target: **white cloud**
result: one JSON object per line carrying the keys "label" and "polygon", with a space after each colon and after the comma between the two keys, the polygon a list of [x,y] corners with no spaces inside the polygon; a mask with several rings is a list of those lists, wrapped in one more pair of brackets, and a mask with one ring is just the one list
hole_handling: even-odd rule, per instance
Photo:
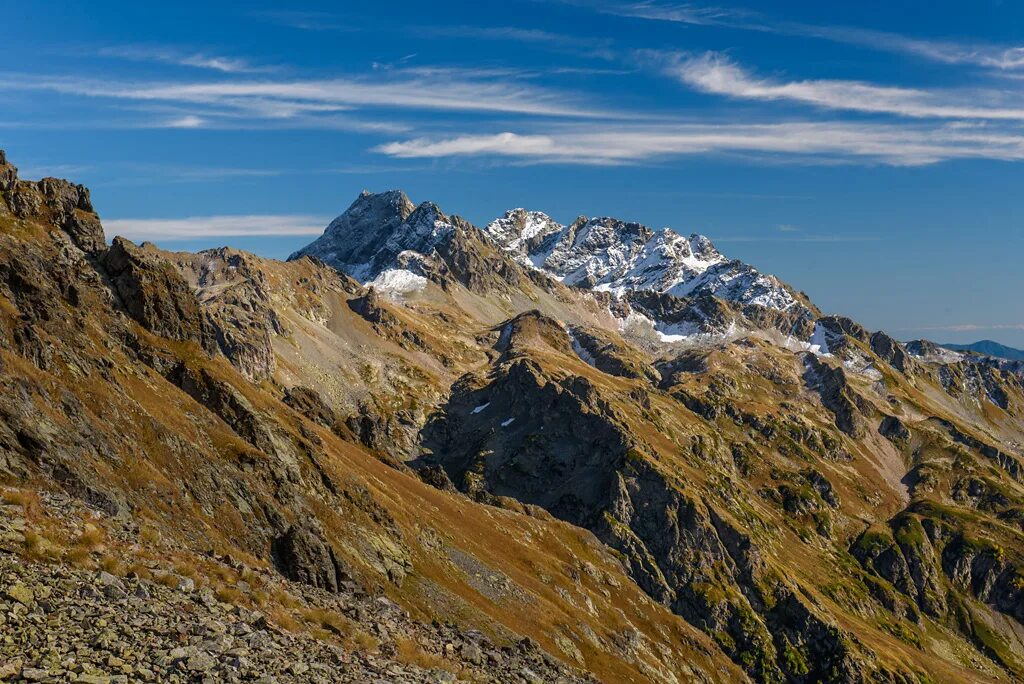
{"label": "white cloud", "polygon": [[244,79],[192,82],[119,81],[17,74],[0,76],[0,91],[46,91],[91,98],[206,108],[192,113],[196,116],[245,116],[262,119],[286,119],[309,115],[321,115],[365,108],[499,113],[578,118],[596,118],[622,116],[585,104],[581,98],[564,92],[534,86],[506,72],[495,73],[437,69],[412,69],[381,72],[372,76],[312,80]]}
{"label": "white cloud", "polygon": [[792,81],[780,81],[755,77],[738,65],[719,53],[710,52],[698,57],[671,59],[666,71],[682,82],[703,92],[753,100],[782,100],[804,103],[828,109],[890,114],[914,118],[938,118],[1024,121],[1024,108],[987,106],[977,92],[971,94],[972,100],[966,95],[949,92],[934,92],[910,88],[883,86],[857,81],[824,79]]}
{"label": "white cloud", "polygon": [[975,42],[923,39],[892,32],[838,25],[822,25],[776,19],[749,10],[684,4],[673,4],[646,1],[624,3],[618,2],[584,3],[602,12],[614,15],[702,26],[722,26],[744,30],[814,38],[887,52],[911,55],[939,63],[971,65],[998,70],[1014,70],[1024,68],[1024,47]]}
{"label": "white cloud", "polygon": [[305,215],[217,215],[189,217],[176,219],[107,219],[102,222],[108,236],[121,235],[137,242],[145,241],[176,240],[215,237],[320,235],[329,221],[328,218]]}
{"label": "white cloud", "polygon": [[97,53],[103,56],[135,61],[148,61],[204,69],[233,74],[266,72],[273,71],[273,67],[252,65],[248,60],[210,54],[203,52],[191,52],[169,47],[136,45],[102,47]]}
{"label": "white cloud", "polygon": [[594,125],[559,126],[540,133],[467,134],[448,137],[421,137],[377,146],[374,151],[397,158],[425,158],[471,156],[504,157],[535,163],[627,164],[688,155],[717,153],[785,155],[823,160],[854,161],[904,166],[929,164],[952,159],[974,159],[1024,160],[1024,135],[1014,130],[919,125],[859,124],[843,122],[761,124],[655,124],[639,126]]}
{"label": "white cloud", "polygon": [[187,115],[175,118],[174,118],[164,122],[163,126],[170,128],[199,128],[206,124],[206,120],[200,117],[193,115]]}

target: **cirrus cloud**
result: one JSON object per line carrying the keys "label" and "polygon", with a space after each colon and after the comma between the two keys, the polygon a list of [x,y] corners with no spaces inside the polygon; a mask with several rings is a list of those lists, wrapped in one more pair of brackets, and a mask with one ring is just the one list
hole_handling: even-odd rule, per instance
{"label": "cirrus cloud", "polygon": [[229,215],[197,216],[166,219],[138,218],[108,219],[103,221],[105,231],[109,236],[120,235],[136,241],[179,240],[214,237],[259,236],[263,237],[278,236],[320,235],[330,219],[308,215],[287,215]]}
{"label": "cirrus cloud", "polygon": [[913,88],[885,86],[858,81],[827,79],[784,81],[756,77],[720,53],[710,52],[694,57],[671,59],[665,71],[682,82],[702,92],[750,100],[797,102],[830,109],[893,115],[912,118],[932,118],[1024,121],[1024,107],[1010,107],[987,105],[979,93],[935,92]]}
{"label": "cirrus cloud", "polygon": [[779,155],[835,161],[858,161],[900,166],[924,165],[952,159],[995,159],[1015,161],[1024,159],[1024,135],[1014,131],[954,126],[863,124],[843,122],[791,122],[764,124],[657,124],[637,126],[594,125],[553,127],[542,132],[528,133],[503,132],[495,134],[470,133],[445,137],[420,137],[387,143],[373,148],[376,152],[396,158],[490,157],[511,158],[530,163],[628,164],[689,155],[721,153]]}

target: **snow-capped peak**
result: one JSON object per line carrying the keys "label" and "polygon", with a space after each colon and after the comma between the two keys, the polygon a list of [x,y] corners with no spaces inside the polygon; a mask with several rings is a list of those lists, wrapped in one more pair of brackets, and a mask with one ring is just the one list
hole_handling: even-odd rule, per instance
{"label": "snow-capped peak", "polygon": [[[751,304],[786,311],[798,303],[795,296],[784,284],[746,264],[723,256],[707,237],[695,233],[686,237],[667,227],[656,232],[639,223],[608,217],[580,217],[569,225],[562,225],[543,212],[518,208],[509,211],[482,229],[492,240],[522,265],[540,270],[568,285],[610,292],[620,297],[629,292],[645,291],[684,297],[714,296],[743,305]],[[315,256],[367,284],[385,270],[397,268],[417,272],[456,231],[456,224],[469,231],[469,224],[447,217],[434,203],[426,202],[414,207],[405,194],[397,190],[374,194],[364,191],[341,216],[332,221],[320,238],[290,257]]]}
{"label": "snow-capped peak", "polygon": [[493,221],[484,228],[485,232],[519,262],[532,267],[540,267],[543,260],[540,256],[545,254],[545,245],[551,237],[559,235],[565,227],[558,223],[545,213],[517,208],[508,211],[501,217]]}
{"label": "snow-capped peak", "polygon": [[686,238],[668,227],[656,232],[639,223],[623,221],[612,217],[579,218],[569,226],[560,225],[544,213],[515,209],[489,224],[484,230],[519,263],[544,271],[567,284],[587,287],[620,295],[628,291],[645,290],[685,297],[707,293],[743,304],[754,304],[782,310],[790,308],[796,301],[788,289],[774,277],[762,274],[749,265],[724,257],[707,237],[695,233]]}

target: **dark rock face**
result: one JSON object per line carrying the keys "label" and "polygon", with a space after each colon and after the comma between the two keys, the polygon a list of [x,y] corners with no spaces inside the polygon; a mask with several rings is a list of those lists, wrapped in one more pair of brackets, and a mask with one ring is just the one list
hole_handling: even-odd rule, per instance
{"label": "dark rock face", "polygon": [[826,316],[818,319],[818,323],[834,336],[837,337],[848,336],[863,343],[869,342],[869,334],[865,328],[851,319],[841,316]]}
{"label": "dark rock face", "polygon": [[516,287],[522,285],[526,278],[521,267],[491,245],[481,232],[469,223],[458,217],[451,217],[455,229],[450,239],[440,243],[434,248],[445,264],[449,273],[458,281],[474,292],[483,293],[511,286]]}
{"label": "dark rock face", "polygon": [[[651,596],[715,638],[719,645],[756,680],[766,682],[795,681],[862,682],[870,671],[852,640],[762,561],[758,547],[723,514],[653,467],[612,409],[589,382],[579,376],[555,380],[530,361],[513,355],[526,326],[521,315],[505,351],[513,356],[495,371],[489,385],[476,390],[468,379],[454,386],[452,402],[425,427],[423,441],[435,454],[421,464],[430,469],[421,476],[445,488],[447,479],[438,477],[435,468],[441,464],[460,489],[479,501],[499,504],[503,496],[544,508],[555,516],[590,529],[604,542],[619,552],[631,576]],[[806,477],[821,498],[838,505],[832,486],[824,477],[810,473]]]}
{"label": "dark rock face", "polygon": [[884,333],[880,331],[870,335],[870,345],[873,352],[893,367],[902,372],[906,373],[912,370],[914,362],[912,358],[901,344]]}
{"label": "dark rock face", "polygon": [[173,265],[158,255],[152,254],[119,236],[102,258],[103,265],[125,308],[132,317],[148,330],[156,334],[176,340],[196,342],[211,353],[216,347],[213,332],[194,293]]}
{"label": "dark rock face", "polygon": [[896,444],[901,446],[906,444],[909,440],[911,435],[905,424],[898,418],[894,416],[886,416],[880,424],[879,429],[880,434]]}
{"label": "dark rock face", "polygon": [[308,256],[315,257],[336,268],[344,270],[346,265],[366,263],[379,251],[390,236],[413,212],[414,207],[405,194],[397,190],[375,194],[364,191],[345,212],[333,221],[326,229],[324,235],[303,249],[291,255],[290,260]]}
{"label": "dark rock face", "polygon": [[375,331],[383,337],[390,339],[406,349],[415,349],[424,347],[424,342],[416,332],[408,329],[390,309],[386,298],[372,286],[365,295],[351,299],[347,303],[350,309],[372,325]]}
{"label": "dark rock face", "polygon": [[661,375],[656,369],[630,353],[624,348],[596,332],[579,326],[572,328],[572,337],[585,357],[592,361],[594,366],[603,372],[621,377],[640,379],[646,379],[655,384],[661,382]]}
{"label": "dark rock face", "polygon": [[337,417],[333,411],[315,390],[304,387],[296,386],[285,390],[284,403],[301,413],[311,420],[325,427],[333,428],[337,421]]}
{"label": "dark rock face", "polygon": [[[597,514],[597,503],[613,485],[614,472],[627,453],[631,441],[622,429],[604,417],[611,409],[597,398],[595,390],[585,378],[569,378],[565,383],[549,382],[533,362],[524,359],[512,361],[490,387],[475,392],[466,387],[455,388],[456,404],[443,414],[435,415],[423,430],[423,443],[445,457],[442,464],[456,483],[463,486],[482,475],[492,494],[514,497],[527,503],[537,504],[566,519],[584,521]],[[473,411],[487,403],[486,410]]]}
{"label": "dark rock face", "polygon": [[271,430],[246,398],[229,384],[216,378],[206,369],[195,369],[181,363],[169,374],[168,379],[187,394],[221,418],[239,436],[254,447],[267,454],[276,454],[276,449]]}
{"label": "dark rock face", "polygon": [[806,369],[805,379],[809,387],[818,393],[824,406],[834,414],[836,426],[850,437],[859,437],[864,431],[862,416],[859,406],[859,398],[849,385],[846,374],[843,368],[829,365],[813,355],[809,354],[804,356]]}
{"label": "dark rock face", "polygon": [[335,554],[334,550],[319,531],[308,523],[300,523],[290,527],[272,542],[271,555],[275,565],[286,578],[337,593],[342,583],[351,580]]}
{"label": "dark rock face", "polygon": [[457,489],[442,466],[438,465],[428,465],[418,470],[417,473],[424,482],[442,491],[457,492]]}

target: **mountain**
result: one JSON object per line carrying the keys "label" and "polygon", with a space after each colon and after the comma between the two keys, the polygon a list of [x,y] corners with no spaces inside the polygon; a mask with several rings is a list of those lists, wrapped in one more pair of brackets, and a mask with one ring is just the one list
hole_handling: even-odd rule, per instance
{"label": "mountain", "polygon": [[569,226],[561,226],[541,212],[514,209],[489,224],[484,230],[519,262],[546,272],[567,284],[620,294],[632,291],[649,291],[683,297],[711,294],[729,301],[783,310],[797,306],[797,299],[785,285],[772,276],[762,275],[752,267],[737,260],[729,260],[717,251],[709,239],[696,233],[685,238],[668,228],[656,232],[640,224],[607,217],[589,219],[582,216]]}
{"label": "mountain", "polygon": [[1012,348],[990,340],[984,340],[968,344],[943,344],[942,347],[957,351],[965,351],[1012,360],[1024,360],[1024,351]]}
{"label": "mountain", "polygon": [[106,238],[87,189],[62,180],[24,181],[0,154],[0,617],[0,671],[5,679],[234,681],[271,676],[279,681],[718,682],[1003,682],[1024,679],[1024,364],[947,350],[925,341],[904,344],[842,316],[827,316],[780,280],[719,254],[709,242],[614,219],[583,219],[566,228],[536,212],[514,211],[483,230],[426,202],[415,207],[402,193],[363,194],[311,245],[285,263],[226,248],[191,254]]}

